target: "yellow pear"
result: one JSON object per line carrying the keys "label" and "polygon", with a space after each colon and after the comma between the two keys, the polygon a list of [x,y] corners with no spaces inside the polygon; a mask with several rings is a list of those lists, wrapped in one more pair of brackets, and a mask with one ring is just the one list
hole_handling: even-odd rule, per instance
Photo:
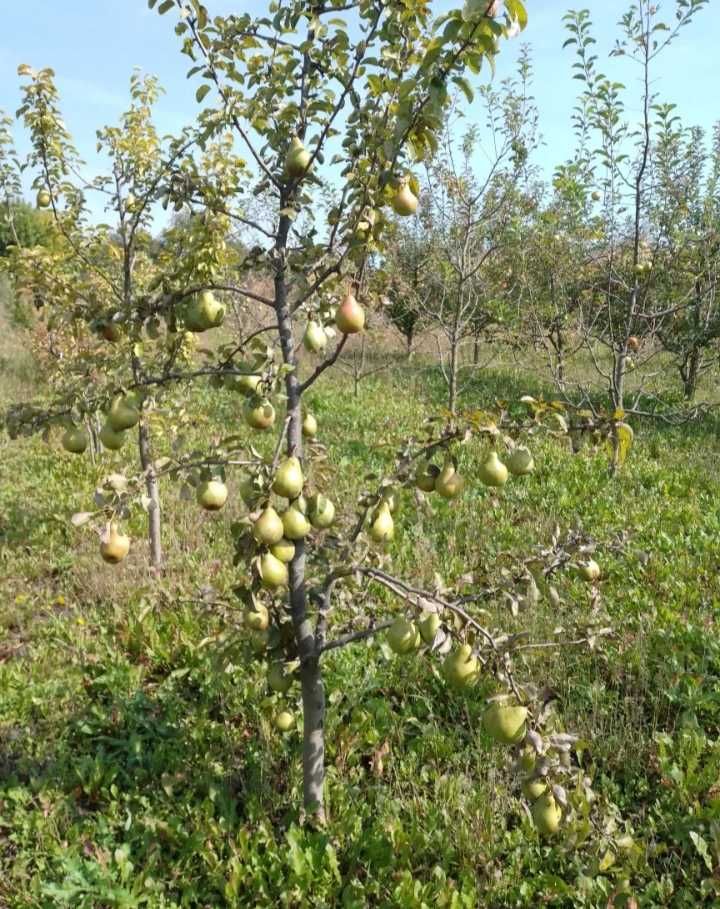
{"label": "yellow pear", "polygon": [[115,432],[108,421],[103,426],[99,434],[100,441],[105,449],[112,451],[116,451],[121,449],[124,443],[126,436],[121,432]]}
{"label": "yellow pear", "polygon": [[270,546],[271,553],[278,559],[286,564],[291,562],[295,554],[295,546],[293,542],[284,538],[277,543]]}
{"label": "yellow pear", "polygon": [[247,424],[254,429],[262,430],[266,430],[272,427],[275,421],[275,410],[271,403],[265,399],[258,399],[248,402],[245,408],[244,413]]}
{"label": "yellow pear", "polygon": [[394,523],[388,502],[381,502],[372,517],[372,522],[369,533],[372,540],[379,543],[392,540],[394,536]]}
{"label": "yellow pear", "polygon": [[512,475],[517,476],[527,475],[533,472],[535,466],[533,456],[527,447],[523,446],[516,446],[510,454],[505,463],[508,470]]}
{"label": "yellow pear", "polygon": [[225,306],[216,299],[212,291],[205,290],[190,304],[185,313],[185,324],[190,331],[199,333],[220,326],[224,320],[225,314]]}
{"label": "yellow pear", "polygon": [[302,539],[311,531],[311,524],[301,510],[292,504],[282,515],[282,524],[285,538],[294,541]]}
{"label": "yellow pear", "polygon": [[228,491],[226,486],[222,481],[215,479],[203,482],[198,486],[196,496],[197,501],[205,510],[214,511],[221,509],[224,505],[228,496]]}
{"label": "yellow pear", "polygon": [[129,396],[125,397],[117,396],[113,401],[109,410],[107,420],[111,428],[116,432],[120,432],[133,427],[137,424],[140,418],[140,414],[133,399]]}
{"label": "yellow pear", "polygon": [[113,521],[109,524],[101,541],[100,548],[100,552],[104,561],[110,564],[117,564],[124,560],[128,554],[130,547],[130,538],[119,531],[116,522]]}
{"label": "yellow pear", "polygon": [[263,553],[260,559],[259,571],[262,583],[264,587],[270,590],[275,590],[288,584],[288,570],[287,565],[278,559],[277,559],[270,551]]}
{"label": "yellow pear", "polygon": [[436,613],[432,612],[425,612],[420,619],[418,625],[421,636],[424,642],[429,645],[433,644],[441,624],[440,616]]}
{"label": "yellow pear", "polygon": [[36,203],[38,208],[47,208],[51,205],[52,199],[51,193],[46,189],[42,189],[37,192]]}
{"label": "yellow pear", "polygon": [[579,563],[577,569],[579,577],[586,582],[593,583],[600,579],[601,571],[600,567],[596,561],[592,559],[587,560]]}
{"label": "yellow pear", "polygon": [[328,337],[322,325],[317,320],[310,320],[307,324],[303,338],[303,343],[306,349],[312,353],[318,353],[326,349],[328,341]]}
{"label": "yellow pear", "polygon": [[275,509],[271,506],[267,506],[260,516],[258,517],[253,526],[253,535],[257,542],[269,546],[276,544],[282,539],[284,535],[283,522]]}
{"label": "yellow pear", "polygon": [[297,457],[292,456],[285,459],[279,464],[273,483],[272,489],[277,495],[290,499],[296,498],[302,491],[304,480],[301,464]]}
{"label": "yellow pear", "polygon": [[289,732],[295,727],[295,720],[293,714],[288,711],[282,711],[275,717],[275,724],[278,730],[282,732]]}
{"label": "yellow pear", "polygon": [[333,503],[330,499],[319,493],[312,496],[308,503],[308,512],[310,521],[313,527],[317,529],[327,529],[333,524],[335,517],[335,508]]}
{"label": "yellow pear", "polygon": [[288,176],[294,179],[298,179],[304,176],[310,164],[311,159],[311,155],[298,137],[293,137],[285,159],[285,170]]}
{"label": "yellow pear", "polygon": [[482,483],[491,487],[501,487],[505,485],[508,479],[508,469],[500,460],[496,451],[491,449],[486,459],[481,465],[478,470],[478,476]]}
{"label": "yellow pear", "polygon": [[471,686],[476,682],[479,675],[479,664],[477,659],[473,654],[470,645],[464,644],[447,654],[443,664],[443,672],[448,683],[453,687],[460,689]]}
{"label": "yellow pear", "polygon": [[483,724],[489,735],[499,743],[508,745],[517,744],[525,738],[526,732],[527,708],[522,705],[493,702],[485,711],[483,718]]}
{"label": "yellow pear", "polygon": [[403,617],[398,617],[389,628],[387,635],[387,640],[390,647],[395,653],[401,655],[406,654],[414,650],[419,646],[420,640],[420,635],[415,625]]}
{"label": "yellow pear", "polygon": [[429,494],[435,490],[436,481],[440,473],[440,469],[437,465],[430,463],[424,463],[418,466],[415,476],[415,483],[418,489]]}
{"label": "yellow pear", "polygon": [[318,429],[317,419],[310,413],[306,413],[303,420],[302,427],[302,434],[304,438],[312,439],[316,437]]}
{"label": "yellow pear", "polygon": [[410,188],[407,182],[403,182],[395,194],[392,199],[392,206],[395,212],[399,215],[405,217],[415,214],[418,206],[418,200]]}
{"label": "yellow pear", "polygon": [[363,330],[365,323],[365,314],[364,310],[355,297],[351,290],[348,290],[343,300],[337,310],[335,316],[336,325],[341,333],[347,335],[357,333]]}
{"label": "yellow pear", "polygon": [[293,676],[285,670],[285,665],[281,662],[276,662],[271,664],[268,670],[268,683],[270,688],[274,691],[281,694],[286,694],[292,686],[293,680]]}
{"label": "yellow pear", "polygon": [[269,626],[269,613],[267,607],[261,603],[255,603],[253,608],[247,608],[244,612],[244,620],[246,625],[254,631],[265,631]]}
{"label": "yellow pear", "polygon": [[531,808],[531,815],[536,828],[542,835],[549,836],[557,833],[560,828],[562,817],[562,810],[558,805],[552,793],[548,790],[539,797],[533,804]]}
{"label": "yellow pear", "polygon": [[64,433],[61,440],[62,447],[68,452],[76,454],[81,454],[87,449],[89,442],[89,436],[86,430],[81,427],[70,427]]}
{"label": "yellow pear", "polygon": [[533,803],[547,791],[547,783],[542,779],[530,778],[523,781],[521,789],[522,789],[522,793],[528,802]]}
{"label": "yellow pear", "polygon": [[449,499],[453,499],[460,495],[464,488],[464,479],[456,470],[452,461],[448,460],[438,475],[435,482],[435,490],[444,498]]}

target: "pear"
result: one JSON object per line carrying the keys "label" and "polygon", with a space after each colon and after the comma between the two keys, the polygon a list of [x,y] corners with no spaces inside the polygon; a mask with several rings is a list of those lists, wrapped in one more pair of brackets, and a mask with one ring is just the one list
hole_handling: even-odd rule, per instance
{"label": "pear", "polygon": [[524,780],[521,787],[522,793],[528,802],[533,803],[547,791],[547,785],[544,780],[535,778],[529,778]]}
{"label": "pear", "polygon": [[215,479],[211,479],[200,484],[197,489],[196,497],[198,504],[208,511],[215,511],[221,509],[224,505],[228,496],[228,491],[226,486],[222,481]]}
{"label": "pear", "polygon": [[255,522],[253,526],[253,535],[257,542],[269,546],[276,544],[283,538],[284,534],[283,523],[277,512],[273,507],[268,505]]}
{"label": "pear", "polygon": [[394,536],[394,523],[388,502],[381,502],[372,517],[372,522],[369,533],[373,541],[380,543],[392,540]]}
{"label": "pear", "polygon": [[298,179],[304,176],[310,164],[311,159],[311,155],[304,146],[301,140],[297,137],[293,137],[285,159],[285,171],[290,178],[294,179]]}
{"label": "pear", "polygon": [[533,456],[527,447],[523,446],[516,446],[506,460],[506,466],[508,470],[512,475],[517,476],[527,475],[533,472],[535,467]]}
{"label": "pear", "polygon": [[262,583],[266,589],[273,590],[286,586],[288,582],[288,570],[287,565],[275,557],[270,551],[263,553],[260,559],[259,571]]}
{"label": "pear", "polygon": [[292,505],[282,514],[282,524],[284,532],[284,536],[288,539],[294,541],[302,539],[311,531],[311,524],[303,513],[296,506]]}
{"label": "pear", "polygon": [[256,486],[251,476],[246,476],[239,485],[239,493],[245,505],[250,509],[254,509],[262,495],[262,493]]}
{"label": "pear", "polygon": [[418,466],[415,476],[415,483],[418,489],[429,494],[435,490],[436,481],[440,473],[440,469],[437,465],[430,463],[425,463]]}
{"label": "pear", "polygon": [[193,332],[202,332],[220,326],[224,320],[226,310],[224,305],[216,299],[212,291],[207,290],[202,292],[199,296],[188,308],[185,314],[186,327]]}
{"label": "pear", "polygon": [[438,475],[435,482],[435,490],[444,498],[449,499],[453,499],[460,495],[464,488],[464,480],[462,476],[458,474],[452,462],[448,460]]}
{"label": "pear", "polygon": [[329,498],[319,493],[312,496],[308,503],[308,511],[310,522],[315,529],[327,529],[333,524],[335,517],[335,508],[333,503]]}
{"label": "pear", "polygon": [[387,634],[387,640],[390,647],[393,652],[400,655],[406,654],[414,650],[419,646],[420,640],[420,635],[415,625],[403,617],[398,617],[390,627]]}
{"label": "pear", "polygon": [[272,427],[275,421],[275,410],[271,403],[265,399],[256,399],[249,402],[246,406],[244,412],[246,422],[252,428],[260,430],[266,430]]}
{"label": "pear", "polygon": [[358,302],[352,291],[348,289],[347,293],[338,308],[335,315],[335,320],[337,327],[342,334],[347,335],[357,333],[363,330],[365,323],[365,313],[362,307]]}
{"label": "pear", "polygon": [[288,711],[281,711],[275,718],[275,724],[277,729],[282,732],[287,732],[291,731],[295,724],[295,720],[293,714]]}
{"label": "pear", "polygon": [[303,343],[307,351],[313,353],[318,353],[326,349],[328,341],[328,337],[322,325],[315,320],[310,320],[307,324],[303,338]]}
{"label": "pear", "polygon": [[267,607],[261,603],[256,603],[253,608],[247,608],[244,612],[244,620],[246,625],[254,631],[265,631],[269,626],[269,613]]}
{"label": "pear", "polygon": [[628,349],[634,352],[638,352],[640,348],[640,339],[636,336],[631,336],[628,338],[627,345]]}
{"label": "pear", "polygon": [[577,569],[579,577],[586,582],[593,583],[600,579],[601,571],[600,567],[596,561],[590,558],[589,560],[579,563]]}
{"label": "pear", "polygon": [[531,815],[536,828],[542,835],[549,836],[557,833],[560,827],[562,816],[562,812],[555,799],[552,793],[548,790],[539,797],[534,803],[531,808]]}
{"label": "pear", "polygon": [[115,432],[110,424],[106,421],[99,434],[100,441],[105,449],[112,451],[116,451],[121,449],[124,443],[126,436],[121,432]]}
{"label": "pear", "polygon": [[508,745],[517,744],[525,738],[526,732],[526,721],[528,712],[526,707],[515,704],[506,704],[495,702],[488,707],[483,716],[483,724],[485,729],[492,738],[499,743]]}
{"label": "pear", "polygon": [[257,631],[252,631],[248,638],[252,651],[256,654],[262,654],[267,650],[270,639],[270,633],[268,629]]}
{"label": "pear", "polygon": [[393,197],[391,203],[394,210],[398,215],[405,217],[415,214],[418,206],[418,200],[410,188],[407,182],[403,182]]}
{"label": "pear", "polygon": [[508,479],[508,469],[500,460],[496,451],[491,449],[486,459],[478,470],[478,476],[482,483],[491,487],[501,487],[505,485]]}
{"label": "pear", "polygon": [[293,542],[284,538],[277,543],[270,546],[270,551],[277,559],[286,564],[291,562],[295,554],[295,546]]}
{"label": "pear", "polygon": [[119,531],[116,522],[112,521],[108,526],[100,545],[100,552],[104,561],[110,564],[117,564],[124,560],[128,554],[130,546],[130,538]]}
{"label": "pear", "polygon": [[284,459],[279,465],[273,483],[272,490],[279,496],[291,499],[296,498],[302,491],[304,480],[302,469],[299,459],[295,456]]}
{"label": "pear", "polygon": [[436,613],[432,612],[425,612],[420,619],[418,625],[421,636],[424,642],[431,646],[435,640],[436,636],[441,624],[440,616]]}
{"label": "pear", "polygon": [[286,672],[284,664],[280,662],[275,662],[269,667],[268,674],[268,683],[270,688],[274,691],[281,694],[286,694],[292,686],[293,678],[291,674]]}
{"label": "pear", "polygon": [[443,664],[443,672],[448,683],[454,688],[461,689],[473,685],[477,680],[479,673],[479,664],[477,658],[473,656],[472,649],[469,644],[464,644],[447,654]]}
{"label": "pear", "polygon": [[244,374],[231,377],[234,379],[234,388],[242,393],[247,395],[256,394],[259,386],[262,380],[261,376],[257,374]]}
{"label": "pear", "polygon": [[317,419],[310,413],[306,413],[302,423],[302,436],[308,439],[312,439],[316,437],[318,429]]}
{"label": "pear", "polygon": [[51,205],[52,199],[51,193],[46,189],[42,189],[37,192],[36,203],[38,208],[47,208]]}
{"label": "pear", "polygon": [[89,436],[85,428],[72,426],[66,430],[61,439],[62,446],[66,451],[76,454],[81,454],[87,449],[89,442]]}
{"label": "pear", "polygon": [[117,396],[113,401],[109,410],[107,420],[113,431],[120,432],[133,427],[137,424],[140,418],[140,414],[135,404],[134,400],[129,397]]}

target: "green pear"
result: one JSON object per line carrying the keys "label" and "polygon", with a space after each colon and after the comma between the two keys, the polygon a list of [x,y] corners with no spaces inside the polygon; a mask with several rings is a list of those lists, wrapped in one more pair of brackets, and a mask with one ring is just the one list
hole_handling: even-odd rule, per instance
{"label": "green pear", "polygon": [[522,789],[522,793],[526,800],[532,804],[547,791],[547,783],[542,779],[530,778],[523,781],[521,788]]}
{"label": "green pear", "polygon": [[436,636],[441,624],[440,616],[436,613],[432,612],[425,612],[421,617],[418,623],[419,631],[424,642],[431,646],[435,640]]}
{"label": "green pear", "polygon": [[282,711],[276,716],[275,721],[276,728],[280,731],[284,733],[291,731],[295,725],[295,719],[292,713],[288,711]]}
{"label": "green pear", "polygon": [[392,207],[397,214],[403,217],[411,216],[416,212],[418,205],[418,200],[410,188],[407,182],[404,180],[392,198]]}
{"label": "green pear", "polygon": [[255,399],[248,402],[244,411],[245,420],[250,427],[260,430],[266,430],[272,427],[275,421],[275,410],[271,403],[265,399]]}
{"label": "green pear", "polygon": [[478,476],[482,483],[491,487],[503,487],[507,482],[509,473],[507,468],[500,460],[496,451],[491,449],[486,459],[481,465],[478,470]]}
{"label": "green pear", "polygon": [[335,508],[333,503],[329,498],[319,493],[312,496],[308,503],[308,513],[311,525],[317,529],[327,529],[333,524],[335,517]]}
{"label": "green pear", "polygon": [[228,496],[228,491],[226,486],[222,481],[215,479],[211,479],[200,484],[197,489],[196,497],[198,504],[205,509],[211,511],[215,511],[221,509],[224,505]]}
{"label": "green pear", "polygon": [[281,694],[287,694],[293,683],[293,676],[285,671],[285,665],[281,662],[273,662],[268,670],[268,683],[270,688],[274,691]]}
{"label": "green pear", "polygon": [[596,582],[601,577],[601,571],[600,567],[596,561],[592,559],[587,560],[579,563],[577,568],[578,576],[583,580],[590,583]]}
{"label": "green pear", "polygon": [[212,291],[206,290],[201,293],[188,307],[185,313],[185,324],[190,331],[198,333],[220,326],[224,320],[226,310],[224,305],[216,299]]}
{"label": "green pear", "polygon": [[287,586],[288,580],[288,570],[287,565],[275,557],[269,550],[261,555],[260,560],[259,571],[262,584],[266,589],[275,590],[281,587]]}
{"label": "green pear", "polygon": [[437,478],[440,474],[440,469],[437,465],[430,463],[423,463],[418,466],[415,476],[415,483],[418,489],[429,494],[435,490]]}
{"label": "green pear", "polygon": [[414,650],[419,646],[420,640],[420,635],[415,625],[403,617],[398,617],[389,628],[387,635],[387,640],[390,647],[393,652],[400,655],[406,654]]}
{"label": "green pear", "polygon": [[82,454],[87,448],[89,444],[89,436],[87,432],[83,427],[68,427],[61,439],[62,446],[66,451],[76,454]]}
{"label": "green pear", "polygon": [[469,687],[475,683],[479,675],[479,664],[477,658],[473,655],[471,645],[464,644],[447,654],[443,664],[443,672],[448,683],[453,687],[459,689]]}
{"label": "green pear", "polygon": [[289,540],[284,538],[277,543],[270,546],[271,553],[278,559],[286,564],[291,562],[295,554],[295,543]]}
{"label": "green pear", "polygon": [[560,828],[562,817],[562,810],[558,805],[552,793],[548,790],[539,797],[533,804],[531,808],[531,815],[536,828],[541,835],[550,836],[556,834]]}
{"label": "green pear", "polygon": [[293,137],[285,159],[285,171],[290,178],[294,179],[298,179],[304,176],[311,162],[311,155],[298,137]]}
{"label": "green pear", "polygon": [[273,483],[272,490],[279,496],[291,499],[296,498],[302,491],[304,483],[304,479],[301,465],[299,459],[295,456],[284,459],[279,465]]}
{"label": "green pear", "polygon": [[303,338],[303,343],[307,351],[313,353],[319,353],[325,350],[328,342],[328,337],[326,332],[322,325],[316,320],[310,320],[307,324]]}
{"label": "green pear", "polygon": [[302,427],[302,436],[308,439],[312,439],[316,437],[318,429],[317,419],[310,413],[306,413],[303,420]]}
{"label": "green pear", "polygon": [[447,460],[437,477],[435,483],[435,490],[444,498],[449,499],[453,499],[459,496],[462,492],[464,488],[464,479],[456,470],[452,461]]}
{"label": "green pear", "polygon": [[117,396],[112,403],[107,418],[109,424],[113,431],[120,432],[134,427],[138,422],[140,418],[140,414],[132,399],[128,397]]}
{"label": "green pear", "polygon": [[290,540],[295,541],[303,539],[311,531],[311,525],[306,516],[296,506],[292,505],[282,514],[282,524],[285,537]]}
{"label": "green pear", "polygon": [[51,193],[46,189],[42,189],[38,191],[36,198],[36,203],[38,208],[47,208],[51,205],[52,199]]}
{"label": "green pear", "polygon": [[256,603],[253,608],[247,607],[244,612],[244,620],[246,625],[254,631],[265,631],[269,626],[269,613],[267,607],[261,603]]}
{"label": "green pear", "polygon": [[372,540],[379,543],[392,540],[394,536],[394,523],[388,502],[381,502],[372,517],[372,521],[369,533]]}
{"label": "green pear", "polygon": [[527,731],[526,724],[528,712],[526,707],[519,705],[494,702],[485,711],[483,718],[483,725],[490,736],[499,743],[509,745],[516,744],[524,739]]}
{"label": "green pear", "polygon": [[121,449],[125,441],[126,437],[123,432],[115,432],[110,424],[106,421],[99,434],[100,441],[105,449],[112,451],[117,451]]}
{"label": "green pear", "polygon": [[253,535],[257,542],[269,546],[276,544],[283,538],[284,534],[283,523],[277,512],[273,507],[268,505],[255,522],[253,526]]}
{"label": "green pear", "polygon": [[527,475],[533,472],[535,466],[533,456],[527,447],[523,446],[516,446],[510,454],[505,463],[508,470],[512,475],[517,476]]}

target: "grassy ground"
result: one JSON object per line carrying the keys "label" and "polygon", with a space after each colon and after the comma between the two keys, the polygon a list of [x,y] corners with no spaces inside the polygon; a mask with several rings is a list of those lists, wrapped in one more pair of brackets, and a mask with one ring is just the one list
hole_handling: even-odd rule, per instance
{"label": "grassy ground", "polygon": [[[461,698],[448,692],[432,662],[390,660],[378,642],[344,650],[327,658],[329,829],[315,833],[298,825],[300,735],[275,733],[263,662],[249,660],[229,590],[235,577],[228,526],[239,512],[236,500],[218,516],[203,515],[169,488],[163,490],[167,576],[157,583],[147,574],[141,515],[131,525],[137,543],[120,569],[100,564],[93,536],[68,524],[69,514],[87,507],[97,479],[121,462],[114,456],[96,467],[33,438],[0,444],[0,907],[156,907],[287,906],[610,907],[633,904],[617,893],[633,893],[638,906],[720,906],[720,712],[718,427],[710,418],[684,430],[637,425],[637,446],[623,475],[611,480],[602,453],[572,454],[562,442],[550,439],[536,444],[537,473],[494,497],[472,484],[460,503],[421,511],[403,497],[393,558],[396,573],[430,584],[436,572],[449,580],[469,568],[483,578],[561,531],[576,529],[597,540],[603,574],[598,615],[615,627],[615,637],[598,651],[566,650],[533,657],[520,671],[556,687],[564,723],[594,743],[582,759],[607,816],[617,818],[604,833],[629,833],[636,843],[628,852],[542,843],[530,825],[502,750],[492,747],[479,725],[485,689]],[[399,366],[365,382],[355,399],[348,378],[320,383],[312,401],[331,459],[333,498],[350,506],[367,472],[389,463],[396,443],[443,399],[442,383],[432,369]],[[566,579],[560,607],[544,602],[514,618],[503,603],[491,604],[490,624],[543,637],[589,617],[588,589]],[[469,385],[464,402],[476,406],[540,389],[538,381],[517,368],[495,367]],[[237,397],[205,388],[192,401],[207,416],[195,429],[198,438],[237,419]],[[5,339],[3,351],[5,400],[33,387],[32,364]],[[471,479],[481,452],[467,448],[461,469]]]}

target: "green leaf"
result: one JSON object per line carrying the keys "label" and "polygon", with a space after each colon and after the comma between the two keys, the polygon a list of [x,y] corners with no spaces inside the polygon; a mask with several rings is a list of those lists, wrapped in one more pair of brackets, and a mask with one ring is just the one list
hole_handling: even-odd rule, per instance
{"label": "green leaf", "polygon": [[467,79],[460,76],[455,76],[452,80],[463,92],[468,102],[472,103],[474,96],[474,92]]}
{"label": "green leaf", "polygon": [[175,0],[163,0],[163,1],[158,8],[159,15],[163,15],[167,12],[175,5]]}
{"label": "green leaf", "polygon": [[196,101],[200,104],[210,91],[211,87],[209,84],[203,84],[197,89],[196,94]]}

